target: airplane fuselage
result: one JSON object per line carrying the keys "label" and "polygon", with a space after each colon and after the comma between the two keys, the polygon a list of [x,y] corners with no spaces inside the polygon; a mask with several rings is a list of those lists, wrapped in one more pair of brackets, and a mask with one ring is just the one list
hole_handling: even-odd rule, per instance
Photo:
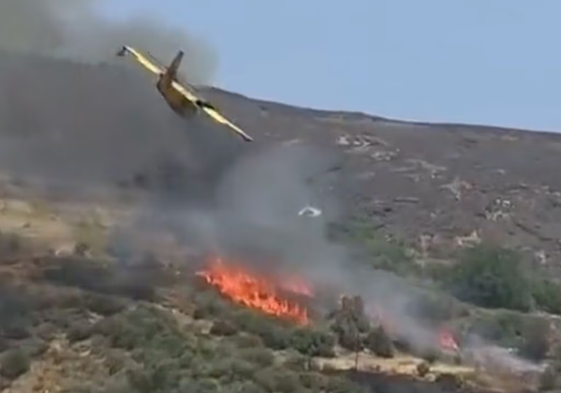
{"label": "airplane fuselage", "polygon": [[180,92],[172,86],[171,81],[168,80],[165,75],[161,75],[157,83],[157,89],[162,96],[173,111],[182,116],[187,117],[191,117],[197,114],[198,108]]}

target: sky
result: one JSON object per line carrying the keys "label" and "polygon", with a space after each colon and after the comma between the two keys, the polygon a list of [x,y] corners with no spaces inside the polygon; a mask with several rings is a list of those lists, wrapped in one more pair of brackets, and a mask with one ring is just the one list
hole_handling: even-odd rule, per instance
{"label": "sky", "polygon": [[127,16],[138,10],[149,10],[170,23],[206,40],[219,55],[219,67],[213,85],[252,97],[314,108],[357,111],[404,120],[469,123],[561,132],[561,53],[558,39],[561,35],[561,0],[555,0],[285,0],[281,1],[237,0],[194,1],[190,0],[109,0],[105,10],[116,16]]}

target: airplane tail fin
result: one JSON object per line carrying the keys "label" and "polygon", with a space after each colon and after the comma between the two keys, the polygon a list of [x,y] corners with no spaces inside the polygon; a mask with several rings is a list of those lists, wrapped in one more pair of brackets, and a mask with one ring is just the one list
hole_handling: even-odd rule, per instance
{"label": "airplane tail fin", "polygon": [[180,50],[174,58],[171,63],[167,68],[165,73],[167,77],[171,80],[175,80],[177,75],[178,70],[184,55],[184,52]]}

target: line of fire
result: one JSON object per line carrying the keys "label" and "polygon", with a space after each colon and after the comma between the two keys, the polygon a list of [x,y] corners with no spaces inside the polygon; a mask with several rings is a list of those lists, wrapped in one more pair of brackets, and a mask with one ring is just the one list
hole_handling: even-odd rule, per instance
{"label": "line of fire", "polygon": [[[362,297],[343,294],[331,288],[317,288],[300,276],[276,274],[254,271],[244,264],[227,260],[219,257],[213,257],[207,259],[204,267],[197,271],[196,276],[203,280],[206,284],[212,286],[223,296],[235,303],[301,326],[307,326],[315,324],[320,319],[328,317],[332,319],[347,318],[358,320],[362,318],[367,318],[370,324],[382,328],[391,338],[399,339],[400,331],[389,314],[385,312],[376,304],[364,304]],[[444,352],[450,355],[458,355],[461,350],[460,346],[452,331],[443,326],[434,329],[434,345]],[[327,315],[321,315],[322,310],[330,309]]]}

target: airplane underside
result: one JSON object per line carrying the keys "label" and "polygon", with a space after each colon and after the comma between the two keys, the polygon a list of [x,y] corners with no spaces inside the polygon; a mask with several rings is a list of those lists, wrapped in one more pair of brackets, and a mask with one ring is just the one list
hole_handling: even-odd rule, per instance
{"label": "airplane underside", "polygon": [[167,88],[161,88],[161,86],[158,86],[158,90],[163,97],[170,108],[176,113],[183,117],[189,118],[194,116],[198,113],[198,109],[192,102],[187,99],[181,94],[171,87]]}

